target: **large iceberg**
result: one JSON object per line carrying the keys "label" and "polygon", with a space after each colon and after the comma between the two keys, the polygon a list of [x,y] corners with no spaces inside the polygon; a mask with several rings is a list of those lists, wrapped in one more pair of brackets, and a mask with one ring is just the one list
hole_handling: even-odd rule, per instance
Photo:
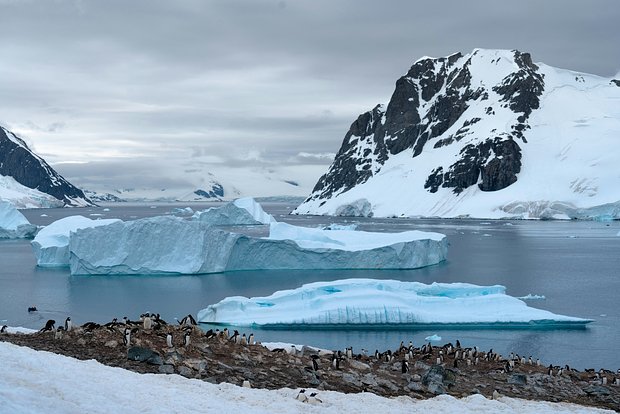
{"label": "large iceberg", "polygon": [[269,224],[276,221],[273,217],[265,212],[260,205],[252,197],[247,197],[238,199],[221,207],[215,207],[196,213],[193,218],[205,223],[218,226],[233,225],[256,225]]}
{"label": "large iceberg", "polygon": [[20,212],[14,207],[12,203],[2,200],[0,200],[0,239],[31,238],[35,235],[38,229],[37,225],[32,225],[21,212]]}
{"label": "large iceberg", "polygon": [[523,301],[505,294],[505,286],[480,286],[463,283],[438,283],[428,284],[390,280],[360,279],[348,279],[329,282],[310,283],[296,289],[279,291],[267,297],[248,298],[239,296],[229,297],[198,312],[197,318],[199,322],[206,323],[269,328],[287,327],[312,328],[380,326],[386,328],[393,327],[438,325],[444,327],[470,325],[496,327],[582,327],[592,320],[554,314],[547,311],[529,307]]}
{"label": "large iceberg", "polygon": [[163,273],[192,274],[245,270],[274,269],[393,269],[416,268],[435,264],[445,260],[447,253],[447,240],[443,234],[414,231],[399,233],[375,233],[346,230],[326,230],[303,228],[281,223],[271,223],[269,237],[261,238],[229,232],[198,220],[185,220],[175,217],[154,217],[128,222],[122,222],[100,227],[77,230],[70,238],[70,266],[72,274],[159,274]]}
{"label": "large iceberg", "polygon": [[76,216],[71,216],[58,220],[43,228],[37,235],[31,243],[33,249],[37,260],[37,265],[43,267],[69,266],[69,245],[70,233],[80,229],[102,226],[121,221],[118,219],[104,219],[94,220],[78,215]]}

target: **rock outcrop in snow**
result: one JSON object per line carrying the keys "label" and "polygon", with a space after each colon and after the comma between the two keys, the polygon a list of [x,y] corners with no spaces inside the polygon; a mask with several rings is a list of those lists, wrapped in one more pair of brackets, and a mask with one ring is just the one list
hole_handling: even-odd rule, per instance
{"label": "rock outcrop in snow", "polygon": [[266,297],[247,298],[238,296],[227,298],[198,312],[197,318],[198,322],[246,326],[274,327],[295,326],[307,328],[333,326],[358,326],[380,325],[385,326],[457,325],[532,327],[536,328],[564,326],[569,327],[583,326],[592,320],[559,315],[543,310],[528,307],[523,301],[505,294],[505,286],[480,286],[463,283],[435,283],[428,285],[416,282],[402,282],[393,280],[347,279],[330,282],[320,282],[308,284],[296,289],[280,291]]}
{"label": "rock outcrop in snow", "polygon": [[280,223],[271,223],[269,238],[259,238],[228,232],[201,221],[194,220],[190,221],[175,217],[155,217],[128,222],[121,222],[99,227],[76,230],[70,237],[70,268],[72,274],[194,274],[246,270],[275,269],[398,269],[424,267],[445,260],[447,253],[447,241],[444,235],[415,231],[391,234],[343,230],[324,230],[303,228]]}
{"label": "rock outcrop in snow", "polygon": [[79,215],[77,216],[71,216],[58,220],[43,228],[37,235],[31,243],[34,252],[37,260],[37,265],[43,267],[48,267],[69,266],[69,247],[70,233],[80,229],[102,226],[121,221],[118,219],[109,219],[93,220]]}
{"label": "rock outcrop in snow", "polygon": [[[32,151],[23,140],[4,127],[0,127],[0,176],[12,177],[16,182],[29,189],[35,189],[42,193],[48,194],[68,206],[87,206],[92,204],[82,191],[70,183],[60,175],[41,158]],[[0,195],[3,191],[0,187]],[[47,207],[46,204],[39,207]]]}
{"label": "rock outcrop in snow", "polygon": [[371,204],[373,216],[512,217],[538,218],[540,204],[562,204],[568,207],[561,212],[571,218],[582,218],[570,212],[618,202],[620,198],[617,148],[620,135],[620,90],[610,79],[556,68],[533,62],[529,54],[513,51],[477,49],[467,55],[457,54],[441,58],[423,58],[414,63],[408,72],[396,82],[396,88],[386,108],[380,105],[363,114],[352,124],[332,165],[317,183],[311,195],[294,212],[298,214],[333,214],[364,197]]}
{"label": "rock outcrop in snow", "polygon": [[30,224],[30,223],[23,214],[18,211],[13,205],[13,204],[6,201],[0,200],[0,239],[29,238],[33,238],[38,230],[38,226]]}

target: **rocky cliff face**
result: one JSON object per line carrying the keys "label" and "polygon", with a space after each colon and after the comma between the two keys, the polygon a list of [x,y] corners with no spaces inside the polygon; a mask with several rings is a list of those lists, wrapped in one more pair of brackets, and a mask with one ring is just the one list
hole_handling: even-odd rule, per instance
{"label": "rocky cliff face", "polygon": [[[523,154],[531,137],[537,136],[532,130],[531,115],[541,113],[541,101],[560,87],[572,87],[587,94],[594,84],[604,85],[608,89],[616,89],[616,82],[573,72],[557,70],[547,66],[542,67],[532,62],[530,54],[517,51],[487,50],[477,49],[466,55],[459,53],[440,58],[423,58],[415,62],[408,72],[397,81],[394,92],[386,108],[380,105],[362,114],[352,124],[332,165],[318,181],[311,194],[295,212],[315,214],[333,214],[338,200],[351,202],[350,190],[364,188],[353,192],[357,198],[364,197],[376,204],[383,198],[391,198],[380,188],[378,177],[393,173],[398,162],[400,177],[393,177],[403,190],[403,195],[409,195],[416,200],[442,197],[442,202],[458,203],[462,192],[495,192],[508,188],[518,181],[525,162]],[[419,214],[403,205],[400,210],[395,209],[388,214]],[[547,85],[547,77],[551,77],[551,85]]]}
{"label": "rocky cliff face", "polygon": [[82,191],[70,183],[60,175],[40,157],[32,152],[23,140],[5,128],[0,127],[0,175],[11,177],[21,185],[48,194],[61,201],[68,206],[86,206],[92,204]]}

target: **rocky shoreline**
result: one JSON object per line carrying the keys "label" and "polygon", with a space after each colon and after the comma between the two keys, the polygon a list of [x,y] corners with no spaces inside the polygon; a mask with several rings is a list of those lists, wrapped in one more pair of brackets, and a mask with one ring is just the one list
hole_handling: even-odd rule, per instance
{"label": "rocky shoreline", "polygon": [[[430,398],[442,393],[460,397],[478,393],[490,398],[501,396],[541,401],[566,402],[620,411],[620,373],[609,371],[580,371],[567,367],[553,367],[537,365],[536,361],[515,356],[508,357],[472,348],[462,348],[456,344],[448,344],[441,347],[426,345],[419,347],[404,343],[395,349],[376,355],[359,354],[345,351],[336,354],[318,350],[308,347],[300,349],[269,349],[259,343],[249,343],[245,336],[238,335],[236,341],[222,332],[206,332],[195,326],[155,324],[148,330],[141,324],[129,327],[123,323],[102,325],[94,324],[65,331],[50,331],[30,334],[0,333],[0,340],[35,349],[49,351],[83,360],[94,359],[103,364],[142,373],[178,374],[188,378],[195,378],[214,383],[225,382],[257,388],[276,389],[285,387],[340,391],[347,393],[370,392],[387,397],[405,395],[419,399]],[[126,331],[131,331],[129,345],[123,344]],[[172,347],[168,346],[167,337],[172,334]],[[188,334],[189,344],[185,346],[185,334]]]}

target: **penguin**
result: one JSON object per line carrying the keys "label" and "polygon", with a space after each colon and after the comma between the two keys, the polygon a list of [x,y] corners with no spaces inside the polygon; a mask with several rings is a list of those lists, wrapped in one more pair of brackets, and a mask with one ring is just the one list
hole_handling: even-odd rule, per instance
{"label": "penguin", "polygon": [[311,357],[312,363],[312,367],[313,371],[318,371],[319,369],[319,367],[317,359],[319,359],[319,357],[315,355],[312,355]]}
{"label": "penguin", "polygon": [[251,333],[248,339],[248,345],[254,345],[255,343],[254,335],[255,334]]}
{"label": "penguin", "polygon": [[457,338],[456,342],[456,346],[457,348],[461,348],[461,344],[459,340]]}
{"label": "penguin", "polygon": [[553,376],[553,367],[551,364],[548,368],[548,372],[547,372],[549,376]]}
{"label": "penguin", "polygon": [[436,362],[437,365],[441,365],[442,363],[443,362],[441,357],[437,357]]}
{"label": "penguin", "polygon": [[190,333],[191,332],[187,331],[184,336],[184,347],[188,347],[190,344]]}
{"label": "penguin", "polygon": [[39,330],[39,333],[50,331],[54,330],[55,326],[55,320],[50,320],[52,319],[48,320],[45,326]]}
{"label": "penguin", "polygon": [[315,404],[322,403],[322,400],[319,399],[317,395],[317,393],[311,393],[306,402],[310,404]]}
{"label": "penguin", "polygon": [[528,360],[528,364],[531,365],[533,365],[533,361],[531,356],[529,356]]}
{"label": "penguin", "polygon": [[82,328],[86,331],[91,331],[100,327],[101,326],[97,323],[93,322],[88,322],[84,324],[83,323]]}
{"label": "penguin", "polygon": [[6,332],[8,327],[7,325],[3,325],[0,329],[0,333],[4,333]]}
{"label": "penguin", "polygon": [[110,330],[113,330],[113,328],[119,325],[117,317],[116,319],[115,317],[112,321],[107,323],[103,325],[104,327]]}
{"label": "penguin", "polygon": [[159,313],[156,313],[154,317],[154,322],[155,322],[160,325],[167,325],[167,322],[161,318]]}
{"label": "penguin", "polygon": [[230,341],[234,343],[238,343],[237,342],[239,336],[239,332],[236,330],[234,330],[233,335],[229,338],[229,342]]}
{"label": "penguin", "polygon": [[242,336],[240,340],[240,344],[244,346],[247,346],[248,343],[247,338],[245,333],[243,334],[242,335]]}
{"label": "penguin", "polygon": [[65,321],[64,328],[64,329],[66,332],[70,332],[73,328],[73,323],[71,319],[71,317],[67,317]]}
{"label": "penguin", "polygon": [[228,328],[224,328],[222,332],[222,337],[227,340],[228,338],[229,340],[229,332]]}
{"label": "penguin", "polygon": [[197,324],[195,320],[191,314],[188,314],[188,315],[181,319],[181,320],[179,323],[180,325],[185,326],[197,325]]}
{"label": "penguin", "polygon": [[55,340],[59,340],[62,339],[63,333],[65,330],[65,328],[61,326],[62,327],[58,327],[55,332]]}
{"label": "penguin", "polygon": [[536,366],[540,366],[541,364],[540,359],[537,358],[536,361]]}
{"label": "penguin", "polygon": [[216,336],[215,332],[211,329],[209,329],[205,334],[206,338],[209,339],[210,339]]}
{"label": "penguin", "polygon": [[607,385],[608,380],[606,376],[603,376],[601,379],[601,384],[603,385]]}
{"label": "penguin", "polygon": [[242,387],[245,388],[252,388],[251,384],[249,380],[244,380],[242,383]]}
{"label": "penguin", "polygon": [[334,354],[332,358],[332,368],[338,370],[340,369],[340,360],[336,354]]}
{"label": "penguin", "polygon": [[36,306],[30,306],[32,307],[28,307],[28,313],[34,312],[38,311],[37,310]]}
{"label": "penguin", "polygon": [[402,360],[401,363],[401,373],[407,373],[409,370],[409,364],[406,360]]}
{"label": "penguin", "polygon": [[151,318],[149,314],[146,314],[143,319],[143,328],[146,330],[151,330],[153,326],[153,321]]}
{"label": "penguin", "polygon": [[346,356],[346,358],[351,359],[352,359],[353,356],[352,347],[348,347],[347,349],[346,347],[346,353],[345,351]]}
{"label": "penguin", "polygon": [[501,396],[501,394],[496,390],[494,390],[492,395],[492,399],[494,400],[498,400]]}
{"label": "penguin", "polygon": [[166,337],[166,343],[168,348],[172,348],[173,346],[173,337],[172,333],[168,333]]}
{"label": "penguin", "polygon": [[308,398],[306,394],[305,393],[305,389],[301,389],[295,398],[297,400],[301,402],[307,402]]}
{"label": "penguin", "polygon": [[377,361],[380,357],[379,351],[377,350],[375,350],[375,354],[374,355],[376,360],[377,358]]}
{"label": "penguin", "polygon": [[124,331],[123,342],[126,347],[129,347],[131,344],[131,329],[128,327],[126,327]]}

